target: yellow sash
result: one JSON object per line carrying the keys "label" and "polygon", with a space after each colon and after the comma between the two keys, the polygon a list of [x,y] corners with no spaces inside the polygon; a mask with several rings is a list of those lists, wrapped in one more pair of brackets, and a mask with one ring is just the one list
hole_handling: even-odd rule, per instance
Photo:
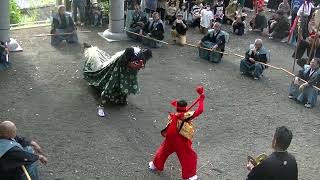
{"label": "yellow sash", "polygon": [[[189,122],[187,119],[192,117],[194,113],[194,111],[189,111],[184,114],[184,117],[181,121],[180,118],[177,122],[177,129],[180,135],[181,135],[190,140],[192,140],[195,131],[194,126],[191,120]],[[186,120],[188,121],[185,121]]]}

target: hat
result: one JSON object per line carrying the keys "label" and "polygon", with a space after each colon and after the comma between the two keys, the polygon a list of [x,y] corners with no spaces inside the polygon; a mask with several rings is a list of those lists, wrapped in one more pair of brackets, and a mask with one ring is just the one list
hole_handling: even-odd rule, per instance
{"label": "hat", "polygon": [[62,8],[66,8],[65,5],[61,4],[62,5],[58,5],[57,9],[60,10]]}
{"label": "hat", "polygon": [[178,13],[177,12],[176,17],[180,17],[178,16],[183,17],[183,14],[182,13]]}

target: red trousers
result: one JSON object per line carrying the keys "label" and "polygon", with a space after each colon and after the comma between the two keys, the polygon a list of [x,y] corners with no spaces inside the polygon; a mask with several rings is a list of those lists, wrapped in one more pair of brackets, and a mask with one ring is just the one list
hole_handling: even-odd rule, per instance
{"label": "red trousers", "polygon": [[165,162],[169,156],[170,155],[175,152],[177,155],[179,160],[182,167],[182,177],[183,179],[187,179],[191,177],[196,175],[197,159],[197,155],[193,149],[192,148],[192,141],[191,141],[184,137],[179,134],[174,134],[170,135],[167,135],[164,141],[160,146],[157,151],[155,156],[153,162],[158,171],[163,171]]}

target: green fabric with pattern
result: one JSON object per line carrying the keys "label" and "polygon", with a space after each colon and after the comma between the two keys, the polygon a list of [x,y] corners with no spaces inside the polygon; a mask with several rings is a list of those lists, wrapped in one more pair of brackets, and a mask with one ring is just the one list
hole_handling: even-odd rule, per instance
{"label": "green fabric with pattern", "polygon": [[123,55],[116,60],[112,63],[105,67],[95,72],[92,71],[90,63],[86,63],[84,67],[84,79],[88,81],[90,86],[92,86],[98,90],[101,94],[101,98],[109,103],[122,104],[127,104],[127,96],[130,94],[136,94],[139,90],[137,75],[138,71],[131,69],[127,67],[127,61]]}

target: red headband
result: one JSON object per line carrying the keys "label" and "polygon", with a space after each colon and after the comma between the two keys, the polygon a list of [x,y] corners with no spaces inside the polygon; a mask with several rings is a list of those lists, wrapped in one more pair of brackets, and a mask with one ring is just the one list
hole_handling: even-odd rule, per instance
{"label": "red headband", "polygon": [[172,106],[176,107],[177,111],[186,111],[187,109],[187,107],[182,107],[178,106],[177,100],[173,100],[171,103]]}

